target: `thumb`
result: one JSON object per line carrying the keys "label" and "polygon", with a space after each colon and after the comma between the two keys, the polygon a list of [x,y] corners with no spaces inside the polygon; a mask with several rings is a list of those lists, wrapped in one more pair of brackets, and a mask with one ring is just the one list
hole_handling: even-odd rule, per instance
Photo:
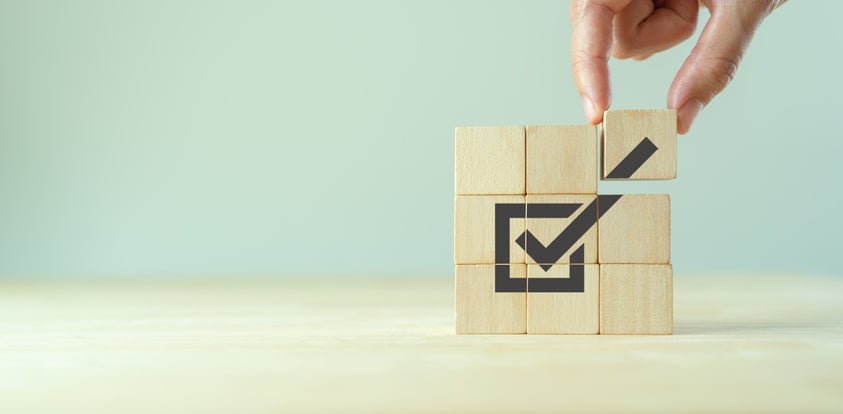
{"label": "thumb", "polygon": [[699,112],[706,105],[730,83],[734,76],[744,53],[749,44],[761,18],[742,19],[740,14],[730,7],[711,8],[711,17],[707,23],[696,45],[680,69],[670,88],[667,104],[669,108],[677,110],[677,127],[680,134],[687,133]]}

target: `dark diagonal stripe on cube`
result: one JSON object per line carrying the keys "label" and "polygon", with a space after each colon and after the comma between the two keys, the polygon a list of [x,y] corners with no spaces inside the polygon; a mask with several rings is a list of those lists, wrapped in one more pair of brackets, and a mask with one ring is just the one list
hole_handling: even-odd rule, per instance
{"label": "dark diagonal stripe on cube", "polygon": [[611,179],[620,179],[629,178],[659,149],[647,136],[605,177]]}

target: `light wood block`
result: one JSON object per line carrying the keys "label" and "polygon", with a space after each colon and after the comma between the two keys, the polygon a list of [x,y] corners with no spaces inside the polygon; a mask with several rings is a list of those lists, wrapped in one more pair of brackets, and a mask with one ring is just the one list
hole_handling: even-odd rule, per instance
{"label": "light wood block", "polygon": [[526,162],[525,131],[524,126],[502,126],[498,127],[458,127],[455,132],[455,195],[464,195],[525,194],[525,166]]}
{"label": "light wood block", "polygon": [[579,266],[584,276],[584,292],[527,292],[527,334],[597,334],[599,330],[599,264],[585,264],[585,265],[555,265],[548,272],[537,265],[527,265],[528,287],[531,281],[542,278],[569,278],[572,266]]}
{"label": "light wood block", "polygon": [[[571,263],[571,254],[578,246],[585,244],[584,258],[574,261],[578,263],[597,263],[598,241],[596,194],[567,194],[563,195],[530,195],[526,196],[527,206],[526,228],[535,239],[525,235],[527,251],[526,264],[537,264]],[[566,243],[564,254],[555,261],[538,259],[530,255],[529,252],[551,253],[555,240],[563,241],[569,235],[574,235],[573,243]],[[578,224],[585,223],[581,232],[573,228],[567,230],[576,219]],[[559,215],[568,215],[571,208],[577,208],[567,218],[550,217],[548,218],[536,216]]]}
{"label": "light wood block", "polygon": [[[670,199],[668,194],[627,194],[619,196],[601,195],[598,204],[600,215],[598,222],[598,263],[626,263],[665,264],[670,263]],[[611,206],[602,201],[610,197],[621,197]]]}
{"label": "light wood block", "polygon": [[[455,328],[457,334],[526,334],[526,320],[527,316],[526,303],[527,298],[525,292],[495,292],[495,269],[497,265],[456,265],[455,302],[456,321]],[[511,278],[525,278],[527,270],[524,264],[518,265],[508,265]]]}
{"label": "light wood block", "polygon": [[597,193],[597,127],[590,125],[563,125],[561,126],[527,126],[526,131],[526,182],[527,194]]}
{"label": "light wood block", "polygon": [[673,334],[673,278],[671,265],[612,264],[606,265],[600,264],[600,334]]}
{"label": "light wood block", "polygon": [[605,112],[602,129],[603,142],[602,147],[602,179],[659,180],[676,179],[677,163],[677,123],[675,110],[618,110]]}
{"label": "light wood block", "polygon": [[[498,196],[456,196],[454,221],[455,225],[454,238],[454,256],[455,264],[492,264],[497,262],[506,263],[524,263],[525,257],[524,250],[514,242],[524,232],[526,224],[524,208],[525,196],[518,195]],[[496,260],[496,209],[501,209],[495,205],[511,204],[521,206],[520,216],[509,219],[509,234],[505,236],[509,241],[507,245],[508,255],[504,256],[501,261]]]}

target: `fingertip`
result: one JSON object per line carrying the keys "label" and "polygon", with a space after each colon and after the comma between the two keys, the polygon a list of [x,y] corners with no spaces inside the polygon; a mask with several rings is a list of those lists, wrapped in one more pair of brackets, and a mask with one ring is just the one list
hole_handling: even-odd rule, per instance
{"label": "fingertip", "polygon": [[596,125],[602,122],[604,108],[601,108],[592,101],[587,95],[583,95],[581,98],[584,111],[587,121],[593,125]]}
{"label": "fingertip", "polygon": [[594,125],[598,125],[602,123],[603,121],[603,117],[604,111],[599,111],[595,119],[592,120],[591,124]]}
{"label": "fingertip", "polygon": [[677,132],[683,135],[688,133],[699,113],[704,107],[703,103],[699,99],[692,98],[682,105],[682,107],[677,110]]}

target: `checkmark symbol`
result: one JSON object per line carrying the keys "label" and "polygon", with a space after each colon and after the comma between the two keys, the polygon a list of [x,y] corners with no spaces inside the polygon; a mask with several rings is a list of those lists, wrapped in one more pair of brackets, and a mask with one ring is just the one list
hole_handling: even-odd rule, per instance
{"label": "checkmark symbol", "polygon": [[[589,204],[557,237],[546,246],[542,243],[527,229],[515,241],[545,272],[549,271],[555,263],[579,241],[591,227],[595,225],[600,216],[607,211],[620,199],[621,195],[600,195]],[[547,218],[546,215],[540,214],[534,215],[530,214],[531,210],[528,204],[527,211],[527,218]],[[576,258],[580,262],[584,261],[584,253],[581,257],[570,257],[573,264]]]}
{"label": "checkmark symbol", "polygon": [[[537,263],[553,263],[562,256],[556,257],[557,251],[545,246],[528,230],[527,230],[514,241]],[[540,267],[546,272],[552,268],[552,264],[540,264]],[[528,251],[527,246],[531,246]]]}

